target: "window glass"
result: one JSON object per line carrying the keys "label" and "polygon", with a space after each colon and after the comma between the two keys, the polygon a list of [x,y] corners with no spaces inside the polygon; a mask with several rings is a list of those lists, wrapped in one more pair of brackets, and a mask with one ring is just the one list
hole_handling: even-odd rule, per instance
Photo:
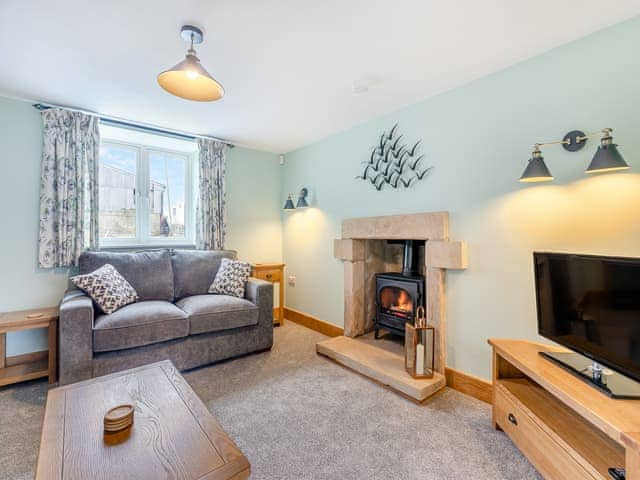
{"label": "window glass", "polygon": [[111,125],[101,124],[101,135],[99,177],[99,223],[100,247],[190,246],[195,244],[195,188],[192,163],[196,159],[198,147],[196,141]]}
{"label": "window glass", "polygon": [[127,146],[110,143],[103,143],[100,148],[99,181],[99,231],[100,237],[105,239],[136,238],[136,194],[138,155],[138,150]]}
{"label": "window glass", "polygon": [[185,189],[187,174],[187,157],[167,152],[150,151],[148,156],[150,181],[149,192],[149,234],[153,237],[185,237],[186,200]]}

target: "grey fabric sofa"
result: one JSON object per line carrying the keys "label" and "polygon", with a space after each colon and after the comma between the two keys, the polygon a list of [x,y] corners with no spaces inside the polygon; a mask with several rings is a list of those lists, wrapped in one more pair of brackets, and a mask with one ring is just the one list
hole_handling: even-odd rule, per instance
{"label": "grey fabric sofa", "polygon": [[88,252],[82,255],[79,262],[80,274],[89,273],[107,263],[112,264],[136,290],[139,296],[139,302],[128,305],[107,316],[96,309],[91,298],[79,289],[68,290],[61,302],[59,325],[59,383],[63,385],[165,359],[171,360],[178,369],[183,370],[250,353],[270,349],[273,343],[273,287],[271,283],[252,278],[248,282],[244,299],[223,295],[214,295],[206,293],[224,257],[235,258],[235,251],[160,250],[134,253]]}

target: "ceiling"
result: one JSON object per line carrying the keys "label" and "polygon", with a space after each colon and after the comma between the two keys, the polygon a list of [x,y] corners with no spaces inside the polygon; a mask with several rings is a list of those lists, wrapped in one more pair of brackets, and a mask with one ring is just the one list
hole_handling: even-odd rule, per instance
{"label": "ceiling", "polygon": [[[640,0],[618,0],[604,4],[599,0],[220,0],[113,0],[105,1],[69,0],[0,0],[0,94],[78,107],[125,119],[196,133],[215,135],[243,145],[274,152],[286,152],[498,70],[640,13]],[[225,98],[213,103],[189,102],[165,93],[156,83],[156,74],[183,59],[186,48],[178,33],[182,23],[193,23],[205,29],[205,42],[196,48],[205,68],[226,88]],[[368,92],[354,94],[354,85],[368,87]]]}

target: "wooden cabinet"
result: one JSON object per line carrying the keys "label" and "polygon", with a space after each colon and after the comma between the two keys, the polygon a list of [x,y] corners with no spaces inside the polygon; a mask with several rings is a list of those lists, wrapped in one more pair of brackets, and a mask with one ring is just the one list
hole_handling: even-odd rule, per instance
{"label": "wooden cabinet", "polygon": [[284,325],[284,269],[285,265],[280,263],[264,263],[262,264],[255,264],[252,268],[252,276],[256,278],[278,284],[279,288],[278,296],[279,298],[278,306],[274,308],[274,323],[280,325]]}
{"label": "wooden cabinet", "polygon": [[[515,444],[546,478],[559,479],[598,479],[606,473],[610,461],[619,466],[624,464],[622,449],[612,449],[609,440],[586,428],[579,419],[566,410],[554,404],[554,400],[548,397],[528,380],[503,380],[496,385],[495,402],[496,421]],[[584,439],[594,440],[594,445],[604,446],[603,450],[612,453],[610,459],[605,455],[600,459],[601,471],[593,468],[589,461],[580,461],[580,457],[586,455],[587,460],[591,455],[581,447],[589,446],[582,442],[573,442],[578,439],[571,430],[586,432]],[[561,430],[557,432],[546,424],[545,417],[557,417],[557,425]],[[546,405],[550,410],[542,409]]]}
{"label": "wooden cabinet", "polygon": [[546,479],[588,479],[609,480],[608,467],[627,467],[627,480],[640,480],[640,439],[626,432],[640,432],[640,400],[616,400],[606,396],[540,355],[541,351],[564,351],[560,348],[519,340],[490,340],[493,350],[493,420],[495,428],[503,430]]}

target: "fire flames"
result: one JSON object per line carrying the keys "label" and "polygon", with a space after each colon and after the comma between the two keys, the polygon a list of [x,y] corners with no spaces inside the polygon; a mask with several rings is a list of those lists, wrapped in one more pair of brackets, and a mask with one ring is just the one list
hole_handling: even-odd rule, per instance
{"label": "fire flames", "polygon": [[400,290],[395,304],[391,306],[391,309],[396,310],[407,311],[411,312],[413,308],[413,304],[412,300],[408,294],[405,290]]}
{"label": "fire flames", "polygon": [[385,288],[380,292],[381,300],[381,305],[383,309],[388,310],[389,313],[405,317],[413,312],[413,302],[411,297],[406,290],[396,288]]}

